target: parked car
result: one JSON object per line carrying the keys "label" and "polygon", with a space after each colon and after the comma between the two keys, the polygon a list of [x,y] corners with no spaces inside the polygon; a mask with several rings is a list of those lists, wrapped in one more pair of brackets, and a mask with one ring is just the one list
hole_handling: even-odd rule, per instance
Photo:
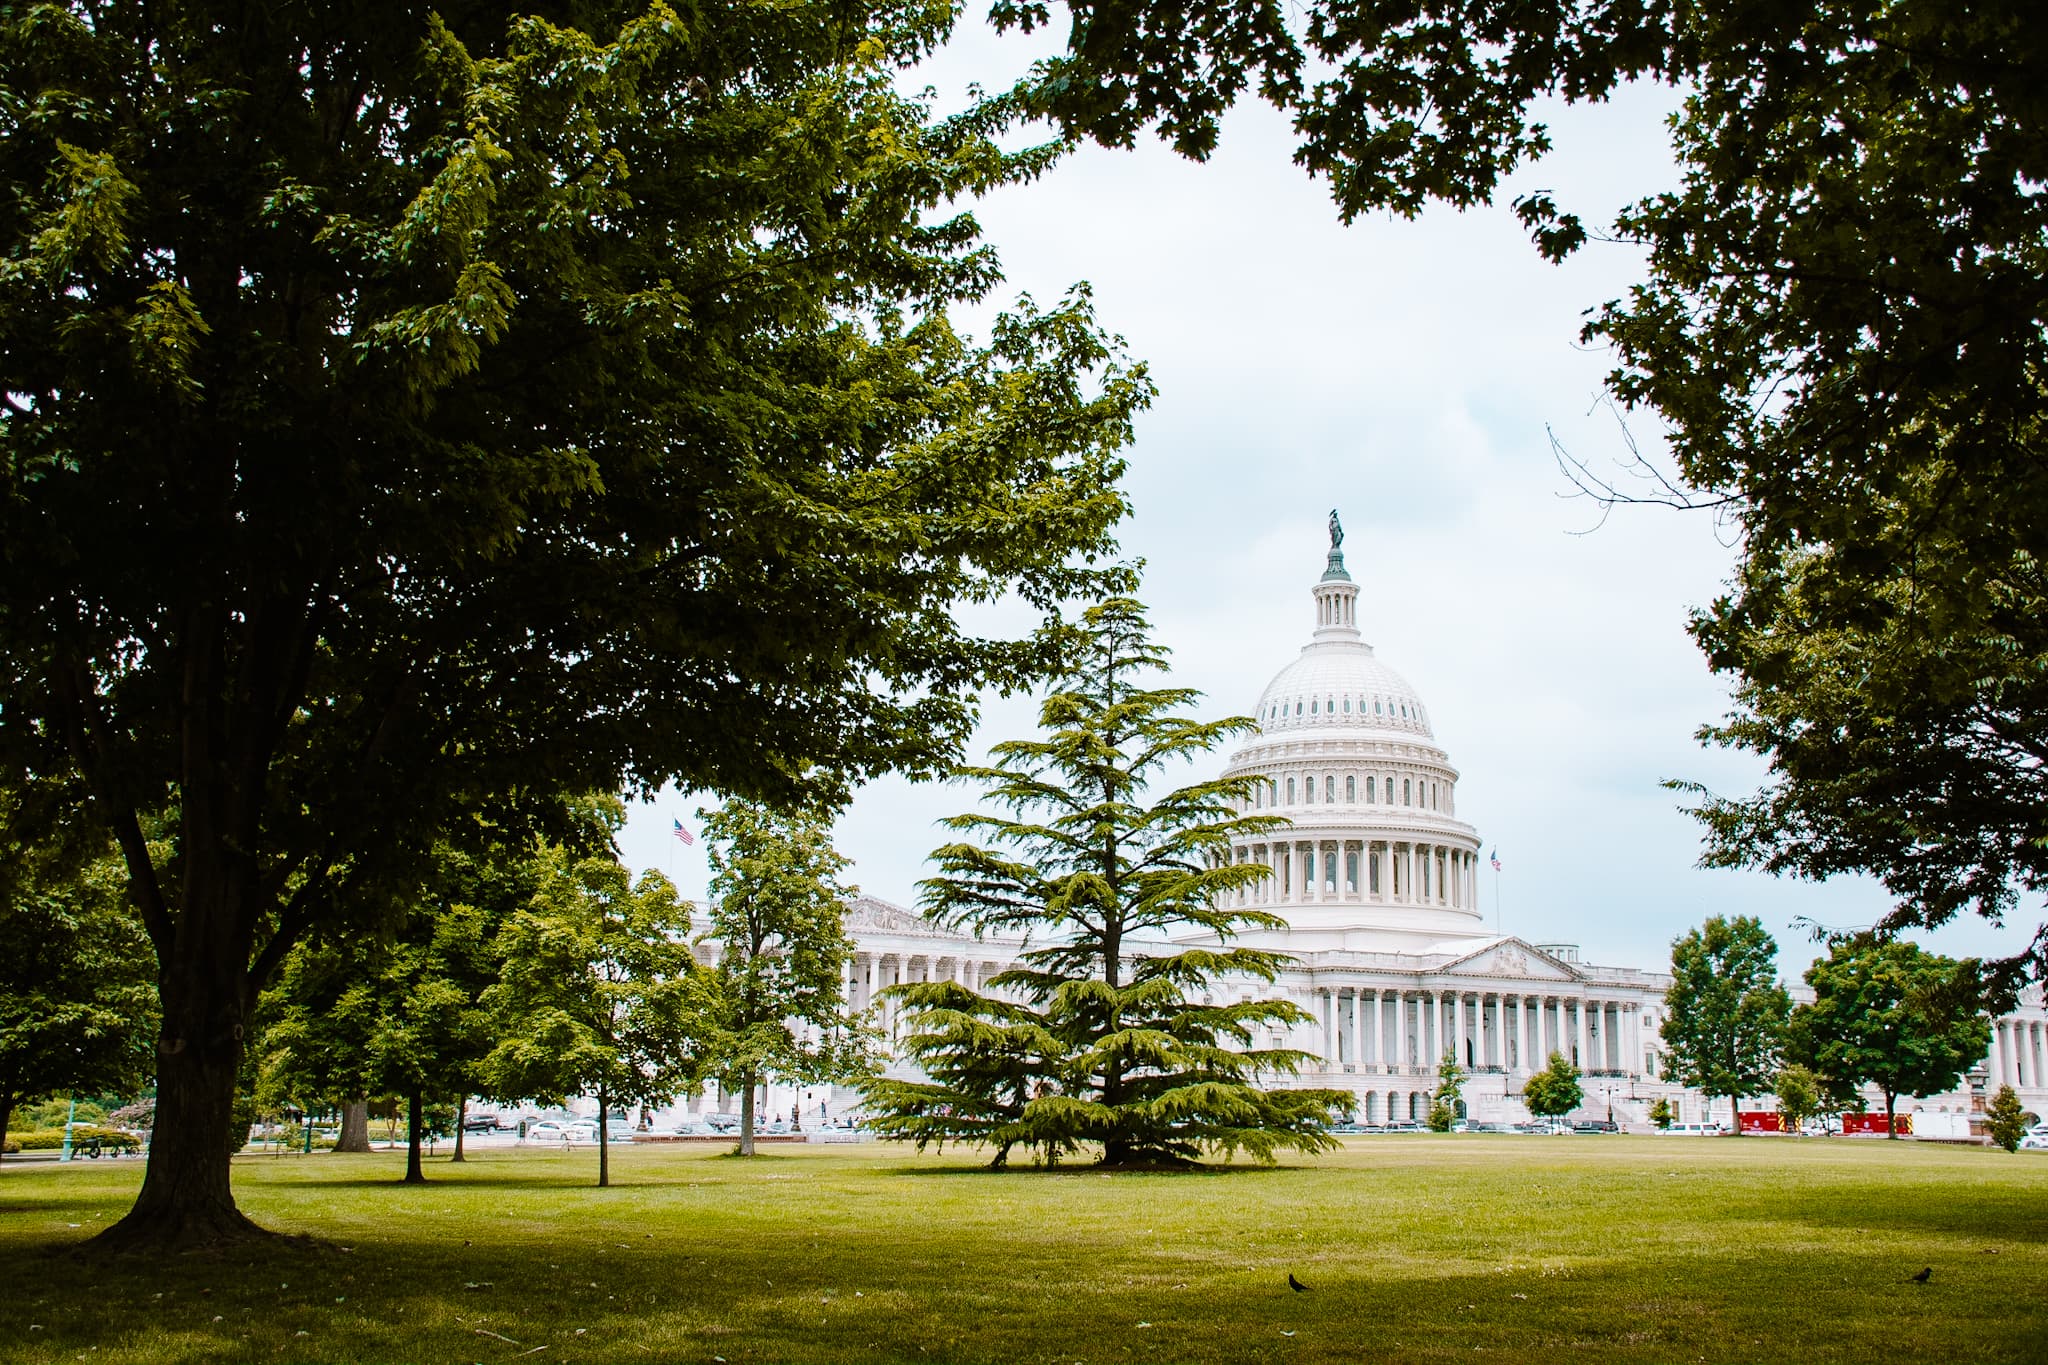
{"label": "parked car", "polygon": [[538,1143],[593,1143],[597,1141],[597,1131],[595,1123],[583,1120],[571,1121],[541,1120],[527,1125],[526,1141]]}
{"label": "parked car", "polygon": [[701,1115],[704,1123],[719,1134],[736,1132],[740,1126],[740,1119],[739,1115],[712,1112]]}
{"label": "parked car", "polygon": [[1417,1133],[1425,1131],[1423,1125],[1417,1122],[1408,1120],[1394,1120],[1384,1125],[1383,1131],[1391,1133]]}
{"label": "parked car", "polygon": [[1609,1120],[1581,1120],[1570,1125],[1574,1133],[1617,1133],[1621,1130],[1616,1122]]}
{"label": "parked car", "polygon": [[463,1122],[463,1131],[472,1133],[495,1132],[502,1126],[500,1118],[497,1114],[489,1112],[468,1113]]}
{"label": "parked car", "polygon": [[2038,1128],[2022,1137],[2018,1147],[2027,1150],[2048,1150],[2048,1133]]}

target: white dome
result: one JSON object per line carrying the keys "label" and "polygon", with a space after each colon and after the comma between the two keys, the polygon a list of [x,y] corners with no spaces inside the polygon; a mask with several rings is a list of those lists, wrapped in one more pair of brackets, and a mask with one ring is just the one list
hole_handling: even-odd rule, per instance
{"label": "white dome", "polygon": [[1433,738],[1426,709],[1410,683],[1375,657],[1372,647],[1359,641],[1321,640],[1306,646],[1299,657],[1280,671],[1262,692],[1255,715],[1262,734],[1307,730],[1317,732],[1344,731],[1384,732],[1406,737]]}

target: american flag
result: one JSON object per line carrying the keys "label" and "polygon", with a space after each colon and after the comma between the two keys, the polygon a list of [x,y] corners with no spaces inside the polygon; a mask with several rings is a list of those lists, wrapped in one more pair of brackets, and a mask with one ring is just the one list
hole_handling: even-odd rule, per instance
{"label": "american flag", "polygon": [[681,824],[679,819],[673,819],[673,831],[674,837],[685,845],[694,845],[694,836]]}
{"label": "american flag", "polygon": [[1494,871],[1498,872],[1502,870],[1502,865],[1496,848],[1490,856],[1491,865]]}

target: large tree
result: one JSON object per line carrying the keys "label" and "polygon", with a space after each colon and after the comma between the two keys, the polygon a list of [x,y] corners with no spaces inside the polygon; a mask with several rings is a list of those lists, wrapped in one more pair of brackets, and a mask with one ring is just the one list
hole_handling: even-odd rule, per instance
{"label": "large tree", "polygon": [[850,1076],[864,1056],[863,1036],[846,1010],[843,976],[854,946],[844,930],[845,898],[853,892],[837,880],[849,863],[832,845],[830,820],[820,813],[801,809],[778,811],[730,801],[702,821],[711,872],[707,930],[699,940],[716,942],[716,965],[705,972],[701,1067],[741,1096],[739,1155],[755,1154],[756,1087],[769,1077],[818,1082]]}
{"label": "large tree", "polygon": [[1345,1092],[1260,1086],[1294,1071],[1308,1054],[1255,1044],[1259,1035],[1307,1021],[1305,1011],[1278,999],[1211,1000],[1223,980],[1268,984],[1287,960],[1284,955],[1231,942],[1244,929],[1280,926],[1277,916],[1235,906],[1236,894],[1267,871],[1229,858],[1235,840],[1280,826],[1277,817],[1248,816],[1255,778],[1211,780],[1154,792],[1153,782],[1254,725],[1247,717],[1205,722],[1181,713],[1200,697],[1192,689],[1148,686],[1168,651],[1151,641],[1142,606],[1118,597],[1089,608],[1078,624],[1051,632],[1064,672],[1039,711],[1044,737],[998,743],[992,765],[961,768],[1003,814],[979,812],[952,817],[950,828],[980,838],[937,849],[938,875],[922,883],[922,904],[942,924],[1032,937],[1017,966],[989,980],[995,999],[946,981],[893,988],[911,1013],[909,1055],[938,1062],[930,1082],[879,1081],[867,1091],[878,1129],[921,1144],[951,1140],[995,1145],[998,1164],[1012,1145],[1030,1145],[1050,1157],[1099,1143],[1105,1165],[1185,1162],[1207,1152],[1246,1152],[1266,1161],[1281,1147],[1314,1152],[1331,1144],[1324,1127],[1353,1103]]}
{"label": "large tree", "polygon": [[[1043,171],[1053,152],[999,146],[1016,106],[1000,97],[944,120],[897,92],[898,70],[942,39],[947,10],[886,0],[671,9],[660,0],[560,0],[509,16],[503,6],[59,0],[0,13],[0,746],[83,777],[95,820],[117,838],[160,970],[157,1129],[139,1199],[108,1245],[178,1245],[247,1236],[222,1154],[250,1004],[298,940],[407,894],[440,831],[468,807],[672,781],[785,800],[805,772],[845,785],[882,770],[940,771],[957,756],[980,688],[1028,685],[1043,662],[1028,640],[977,636],[953,608],[1013,591],[1038,608],[1122,579],[1109,560],[1122,446],[1150,388],[1094,326],[1085,294],[1000,316],[980,347],[949,326],[948,307],[986,299],[1001,277],[961,201]],[[175,825],[160,850],[142,832],[175,795]]]}
{"label": "large tree", "polygon": [[1788,1050],[1817,1071],[1847,1085],[1872,1084],[1883,1094],[1888,1136],[1896,1137],[1894,1114],[1897,1095],[1925,1096],[1951,1090],[1971,1066],[1984,1059],[1991,1042],[1990,1023],[1984,1012],[1976,964],[1926,952],[1916,944],[1851,935],[1832,942],[1828,956],[1816,960],[1804,975],[1816,998],[1792,1012]]}
{"label": "large tree", "polygon": [[[1327,180],[1342,216],[1491,200],[1505,175],[1549,149],[1544,103],[1602,101],[1626,80],[1669,81],[1685,94],[1671,136],[1681,183],[1626,207],[1605,234],[1647,252],[1643,283],[1592,311],[1585,339],[1612,348],[1611,392],[1661,425],[1676,466],[1646,484],[1575,471],[1603,499],[1667,501],[1728,517],[1741,549],[1733,588],[1695,616],[1694,637],[1735,686],[1736,712],[1703,737],[1764,755],[1772,776],[1750,797],[1699,796],[1711,861],[1818,878],[1858,869],[1878,875],[1897,899],[1881,930],[1937,925],[1968,909],[1997,921],[2021,893],[2048,892],[2048,667],[2048,390],[2048,200],[2038,190],[2048,142],[2048,35],[2027,0],[1794,0],[1768,5],[1644,5],[1635,0],[1196,0],[1069,0],[1067,51],[1036,69],[1020,90],[1071,132],[1125,146],[1152,124],[1186,155],[1208,156],[1224,110],[1249,90],[1294,115],[1300,164]],[[1588,236],[1571,207],[1534,192],[1515,204],[1546,256],[1564,256]],[[2001,985],[2048,968],[2048,926],[1996,969]],[[996,0],[998,26],[1054,23],[1047,0]]]}
{"label": "large tree", "polygon": [[1739,1103],[1742,1096],[1770,1090],[1782,1055],[1790,997],[1776,977],[1776,942],[1754,916],[1714,917],[1674,942],[1665,1017],[1660,1033],[1669,1050],[1671,1077],[1709,1097],[1726,1096],[1731,1102],[1731,1133],[1740,1135]]}

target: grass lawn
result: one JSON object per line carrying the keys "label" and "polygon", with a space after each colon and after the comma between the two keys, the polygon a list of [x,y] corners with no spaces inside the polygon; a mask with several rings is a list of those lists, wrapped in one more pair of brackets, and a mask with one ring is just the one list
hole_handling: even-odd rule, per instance
{"label": "grass lawn", "polygon": [[1634,1361],[2048,1361],[2048,1156],[1905,1143],[1664,1138],[1427,1136],[1354,1139],[1341,1153],[1276,1168],[1109,1176],[1086,1168],[985,1174],[966,1157],[917,1157],[899,1148],[778,1146],[745,1163],[705,1147],[618,1150],[612,1190],[594,1189],[595,1153],[484,1151],[463,1167],[433,1162],[428,1187],[401,1187],[402,1154],[238,1159],[241,1206],[265,1225],[327,1239],[210,1259],[105,1266],[64,1253],[123,1212],[140,1177],[140,1162],[0,1167],[0,1355],[10,1361],[842,1361],[1081,1362]]}

